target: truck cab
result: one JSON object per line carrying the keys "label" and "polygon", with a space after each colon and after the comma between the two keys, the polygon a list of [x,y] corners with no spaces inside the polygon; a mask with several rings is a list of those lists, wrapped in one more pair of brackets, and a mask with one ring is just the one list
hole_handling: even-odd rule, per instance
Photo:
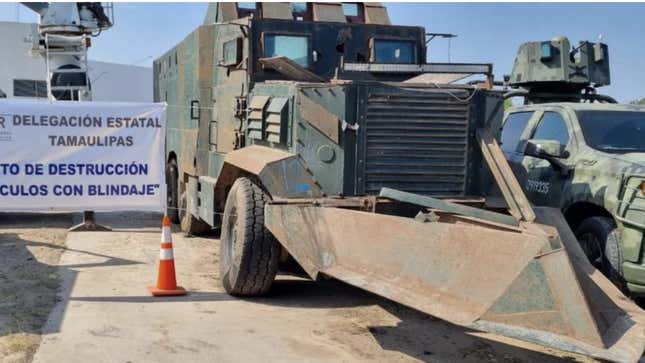
{"label": "truck cab", "polygon": [[[581,45],[590,52],[582,56],[589,64],[575,64],[575,57],[569,57],[568,39],[561,37],[553,41],[527,43],[524,47],[525,53],[534,54],[532,60],[520,51],[510,82],[531,73],[535,78],[523,83],[525,103],[506,110],[500,137],[501,147],[512,169],[530,201],[535,205],[555,207],[561,209],[589,260],[617,285],[637,296],[645,295],[645,267],[643,259],[642,243],[645,226],[645,107],[617,104],[609,97],[583,91],[569,83],[553,84],[538,68],[529,64],[550,65],[551,74],[558,69],[542,56],[554,53],[542,49],[544,45],[556,47],[556,52],[567,55],[563,64],[570,69],[590,69],[608,65],[597,60],[606,58],[606,46],[589,43]],[[596,81],[600,84],[608,84],[608,66],[601,76],[590,74],[579,76],[580,84],[589,85]],[[605,49],[605,55],[599,56],[593,54],[593,49]]]}
{"label": "truck cab", "polygon": [[[289,176],[300,178],[275,193],[274,197],[302,197],[376,195],[382,187],[395,187],[424,194],[465,198],[482,193],[476,144],[467,142],[486,121],[501,123],[500,95],[472,85],[437,85],[443,80],[473,75],[480,77],[484,87],[492,81],[492,64],[426,63],[426,31],[423,27],[391,25],[385,8],[378,3],[218,3],[210,5],[204,24],[154,62],[155,100],[168,103],[167,157],[168,213],[186,232],[195,233],[219,226],[230,183],[240,174],[260,172],[262,158],[267,156],[266,148],[288,154],[299,160]],[[245,148],[245,169],[232,171],[231,153]],[[254,162],[259,168],[251,170]]]}

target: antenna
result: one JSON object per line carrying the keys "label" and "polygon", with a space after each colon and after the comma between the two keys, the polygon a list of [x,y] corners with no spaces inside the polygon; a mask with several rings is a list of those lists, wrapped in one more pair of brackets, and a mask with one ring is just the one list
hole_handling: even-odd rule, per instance
{"label": "antenna", "polygon": [[425,35],[429,37],[426,41],[426,45],[428,45],[433,39],[437,37],[441,38],[448,39],[448,63],[452,62],[451,61],[451,40],[452,38],[456,38],[457,36],[456,34],[448,33],[426,33]]}

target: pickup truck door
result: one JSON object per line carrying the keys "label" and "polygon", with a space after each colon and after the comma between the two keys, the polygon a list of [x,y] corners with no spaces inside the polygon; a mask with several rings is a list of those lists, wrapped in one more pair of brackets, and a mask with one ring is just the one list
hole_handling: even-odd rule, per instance
{"label": "pickup truck door", "polygon": [[522,163],[524,157],[523,148],[520,148],[522,140],[526,140],[532,128],[530,125],[536,123],[530,121],[541,115],[541,111],[520,111],[508,114],[503,124],[500,139],[500,146],[514,174],[521,186],[526,185],[527,176],[527,172]]}
{"label": "pickup truck door", "polygon": [[[525,180],[520,181],[528,198],[536,205],[557,207],[561,206],[562,189],[565,181],[568,176],[567,172],[547,159],[530,156],[525,154],[526,142],[520,142],[518,149],[521,150],[521,167],[525,175]],[[571,128],[566,119],[566,115],[555,111],[544,111],[539,117],[539,121],[535,123],[529,123],[529,135],[528,140],[557,140],[562,145],[566,156],[557,160],[566,166],[570,147],[571,133]]]}

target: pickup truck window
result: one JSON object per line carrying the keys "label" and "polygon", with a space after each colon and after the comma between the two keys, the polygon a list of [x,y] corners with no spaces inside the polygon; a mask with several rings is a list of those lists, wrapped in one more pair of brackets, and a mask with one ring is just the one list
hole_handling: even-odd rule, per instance
{"label": "pickup truck window", "polygon": [[508,116],[504,124],[501,136],[501,147],[504,152],[515,152],[521,136],[529,121],[533,113],[534,112],[516,112],[518,113],[513,113]]}
{"label": "pickup truck window", "polygon": [[264,39],[264,56],[268,58],[278,56],[284,56],[292,60],[305,68],[309,67],[309,37],[302,35],[265,34]]}
{"label": "pickup truck window", "polygon": [[587,145],[595,149],[606,152],[611,153],[645,152],[645,112],[621,111],[577,111],[576,114]]}
{"label": "pickup truck window", "polygon": [[415,63],[415,41],[382,39],[374,39],[374,63],[384,63],[411,64]]}
{"label": "pickup truck window", "polygon": [[545,112],[534,132],[532,139],[545,140],[555,140],[560,142],[563,147],[567,145],[569,140],[569,136],[568,129],[564,120],[561,115],[555,112]]}

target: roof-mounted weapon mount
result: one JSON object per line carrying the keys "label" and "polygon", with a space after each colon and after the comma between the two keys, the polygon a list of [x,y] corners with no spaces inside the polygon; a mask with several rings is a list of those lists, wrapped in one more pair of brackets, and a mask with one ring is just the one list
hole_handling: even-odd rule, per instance
{"label": "roof-mounted weapon mount", "polygon": [[573,49],[565,36],[558,36],[549,41],[541,41],[524,43],[520,47],[510,77],[506,82],[513,88],[518,88],[522,90],[509,92],[506,97],[524,96],[527,103],[558,102],[579,102],[583,100],[610,102],[615,102],[611,97],[596,94],[596,88],[610,84],[610,76],[608,50],[607,44],[582,41]]}

